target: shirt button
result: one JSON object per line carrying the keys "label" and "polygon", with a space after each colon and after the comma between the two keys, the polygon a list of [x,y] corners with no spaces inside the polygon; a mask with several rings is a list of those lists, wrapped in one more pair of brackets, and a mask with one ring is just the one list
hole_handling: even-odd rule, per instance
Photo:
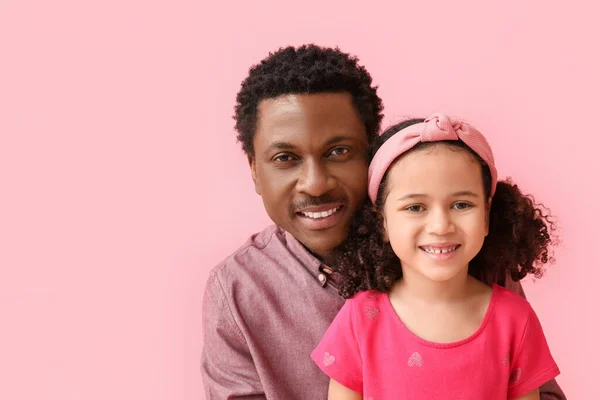
{"label": "shirt button", "polygon": [[320,273],[318,276],[318,280],[320,281],[322,286],[324,286],[326,283],[327,278],[326,277],[323,273]]}

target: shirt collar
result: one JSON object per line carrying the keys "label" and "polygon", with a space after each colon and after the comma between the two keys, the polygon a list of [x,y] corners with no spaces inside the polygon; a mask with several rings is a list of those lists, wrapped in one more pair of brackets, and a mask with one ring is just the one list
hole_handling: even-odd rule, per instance
{"label": "shirt collar", "polygon": [[309,267],[311,272],[317,279],[322,287],[329,283],[334,287],[336,287],[332,277],[333,270],[308,251],[293,235],[281,228],[279,228],[284,234],[288,247],[293,254],[298,258],[300,262]]}

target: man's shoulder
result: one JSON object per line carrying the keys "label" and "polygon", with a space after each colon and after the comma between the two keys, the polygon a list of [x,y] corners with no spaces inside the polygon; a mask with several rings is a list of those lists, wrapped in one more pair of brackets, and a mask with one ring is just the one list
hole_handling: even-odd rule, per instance
{"label": "man's shoulder", "polygon": [[275,225],[270,225],[261,231],[250,236],[243,245],[221,261],[211,270],[211,276],[230,273],[234,272],[241,268],[244,269],[254,266],[254,260],[268,254],[274,250],[270,246],[281,248],[281,245],[285,245],[285,238],[284,233],[280,228]]}
{"label": "man's shoulder", "polygon": [[[211,270],[206,283],[205,297],[213,302],[221,303],[230,301],[234,294],[253,292],[257,286],[266,284],[264,274],[261,270],[265,265],[265,261],[271,253],[277,252],[281,254],[281,248],[285,246],[285,239],[283,231],[276,226],[272,225],[257,233],[251,235],[242,246],[221,261]],[[270,249],[274,245],[278,250]]]}

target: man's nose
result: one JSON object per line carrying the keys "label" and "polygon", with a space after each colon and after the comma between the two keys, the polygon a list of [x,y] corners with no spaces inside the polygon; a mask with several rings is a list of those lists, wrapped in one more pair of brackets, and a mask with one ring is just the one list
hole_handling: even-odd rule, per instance
{"label": "man's nose", "polygon": [[316,197],[321,196],[336,187],[336,179],[331,174],[324,162],[318,161],[306,160],[302,167],[301,174],[298,180],[297,185],[297,190],[311,196]]}

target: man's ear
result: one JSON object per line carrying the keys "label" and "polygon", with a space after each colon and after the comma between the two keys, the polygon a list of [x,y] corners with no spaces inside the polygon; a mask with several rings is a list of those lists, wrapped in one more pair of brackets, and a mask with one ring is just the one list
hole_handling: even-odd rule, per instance
{"label": "man's ear", "polygon": [[256,164],[254,156],[248,155],[248,162],[250,167],[251,173],[255,188],[255,192],[259,195],[261,195],[260,185],[258,181],[256,170]]}

